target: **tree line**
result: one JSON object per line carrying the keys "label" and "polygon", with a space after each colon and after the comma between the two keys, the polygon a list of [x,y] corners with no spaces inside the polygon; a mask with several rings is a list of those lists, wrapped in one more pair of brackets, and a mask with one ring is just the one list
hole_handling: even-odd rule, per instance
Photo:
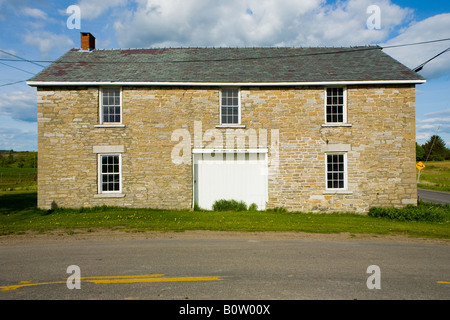
{"label": "tree line", "polygon": [[7,168],[37,168],[37,152],[16,152],[12,150],[7,151],[5,150],[0,150],[0,167]]}
{"label": "tree line", "polygon": [[427,142],[420,146],[416,141],[416,161],[437,161],[450,160],[450,149],[446,147],[446,143],[441,137],[437,135],[433,135]]}

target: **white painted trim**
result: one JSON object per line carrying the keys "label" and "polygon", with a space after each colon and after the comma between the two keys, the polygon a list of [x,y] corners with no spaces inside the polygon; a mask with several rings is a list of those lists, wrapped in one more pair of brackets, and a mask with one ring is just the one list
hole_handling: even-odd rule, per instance
{"label": "white painted trim", "polygon": [[[324,89],[324,97],[325,95],[324,102],[324,124],[325,126],[330,125],[334,126],[338,125],[342,126],[347,124],[347,87],[345,86],[326,86]],[[342,88],[343,90],[343,121],[341,122],[327,122],[327,89],[330,88]]]}
{"label": "white painted trim", "polygon": [[[323,191],[322,194],[325,195],[336,195],[334,194],[343,195],[350,195],[354,193],[352,191],[336,189],[330,189],[326,191]],[[335,191],[332,191],[333,190]]]}
{"label": "white painted trim", "polygon": [[[228,86],[226,87],[220,88],[219,93],[219,121],[220,125],[219,126],[223,128],[229,126],[234,127],[241,126],[241,108],[242,110],[241,103],[241,91],[240,87],[232,86]],[[223,89],[234,89],[238,90],[238,123],[222,123],[222,93]]]}
{"label": "white painted trim", "polygon": [[102,126],[106,127],[121,126],[123,122],[123,108],[122,97],[123,95],[121,86],[108,86],[105,88],[119,88],[120,90],[119,94],[120,106],[120,122],[104,122],[103,119],[103,92],[104,86],[100,86],[99,89],[99,95],[98,93],[99,99],[99,125]]}
{"label": "white painted trim", "polygon": [[219,82],[140,82],[132,81],[128,82],[118,81],[120,82],[102,81],[97,82],[95,81],[69,81],[65,82],[61,81],[26,81],[27,85],[32,86],[220,86],[237,86],[241,87],[256,86],[254,87],[263,86],[306,86],[317,85],[321,86],[346,85],[358,85],[381,84],[421,84],[427,81],[418,79],[416,80],[376,80],[354,81],[322,81],[300,82]]}
{"label": "white painted trim", "polygon": [[216,125],[215,127],[219,129],[229,128],[234,129],[242,128],[246,128],[246,126],[241,124],[242,125],[234,124],[235,125],[231,124],[224,124],[220,125]]}
{"label": "white painted trim", "polygon": [[[329,193],[327,194],[339,193],[343,194],[344,192],[348,192],[348,167],[347,156],[347,152],[343,151],[332,151],[328,152],[325,152],[325,189],[323,192]],[[333,154],[339,155],[343,155],[344,157],[344,188],[328,188],[328,164],[327,157],[328,153]],[[349,146],[344,144],[343,144],[340,146]],[[334,145],[337,146],[339,145]]]}
{"label": "white painted trim", "polygon": [[94,125],[95,128],[124,128],[127,126],[124,124],[101,124],[97,125]]}
{"label": "white painted trim", "polygon": [[[100,195],[117,195],[117,197],[121,197],[122,193],[122,154],[120,153],[100,153],[97,155],[98,171],[98,182],[97,180],[98,188],[98,192],[97,194],[100,198]],[[101,175],[102,173],[101,168],[102,164],[101,162],[102,156],[119,156],[119,190],[117,191],[102,191],[101,182]],[[113,196],[105,196],[108,197],[115,197]]]}
{"label": "white painted trim", "polygon": [[322,127],[352,127],[352,124],[348,123],[326,123],[322,124]]}

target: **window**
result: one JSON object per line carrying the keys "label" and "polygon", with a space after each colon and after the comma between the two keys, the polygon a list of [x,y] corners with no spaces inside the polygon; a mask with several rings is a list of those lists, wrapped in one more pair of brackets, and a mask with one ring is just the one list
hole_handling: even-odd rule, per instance
{"label": "window", "polygon": [[227,88],[221,90],[221,111],[220,109],[221,117],[221,124],[240,124],[240,106],[239,89],[235,88]]}
{"label": "window", "polygon": [[116,124],[121,123],[122,119],[121,114],[122,114],[121,105],[121,88],[112,88],[101,88],[100,105],[100,122],[103,124]]}
{"label": "window", "polygon": [[121,155],[99,155],[99,193],[121,193]]}
{"label": "window", "polygon": [[326,168],[327,179],[326,180],[327,189],[346,189],[346,154],[327,154],[326,157],[327,161]]}
{"label": "window", "polygon": [[326,123],[346,123],[346,108],[345,89],[341,87],[335,87],[331,88],[326,88]]}

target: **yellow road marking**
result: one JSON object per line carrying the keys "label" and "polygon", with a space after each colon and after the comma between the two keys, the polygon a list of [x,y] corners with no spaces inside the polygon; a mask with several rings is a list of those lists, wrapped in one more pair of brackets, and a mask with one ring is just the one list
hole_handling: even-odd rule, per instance
{"label": "yellow road marking", "polygon": [[112,279],[117,278],[121,279],[132,278],[140,278],[157,277],[161,277],[165,275],[163,274],[154,274],[152,275],[139,275],[121,276],[102,276],[94,277],[96,276],[88,277],[80,277],[81,280],[96,279]]}
{"label": "yellow road marking", "polygon": [[5,286],[0,287],[0,291],[4,291],[15,290],[19,288],[33,286],[41,285],[56,284],[61,283],[59,284],[66,283],[66,281],[47,282],[39,282],[23,281],[17,285]]}
{"label": "yellow road marking", "polygon": [[218,281],[222,280],[221,278],[217,277],[177,277],[173,278],[157,278],[135,279],[116,279],[106,280],[108,279],[88,280],[88,281],[96,284],[105,283],[134,283],[157,282],[172,282],[195,281]]}
{"label": "yellow road marking", "polygon": [[438,284],[450,284],[450,282],[446,281],[437,281]]}
{"label": "yellow road marking", "polygon": [[[161,282],[175,282],[198,281],[217,281],[224,280],[219,277],[173,277],[163,278],[164,274],[155,274],[151,275],[140,275],[110,276],[88,277],[80,277],[80,279],[90,283],[99,284],[138,283]],[[41,285],[58,284],[65,284],[68,282],[66,281],[42,282],[24,281],[20,281],[19,284],[7,286],[0,286],[0,291],[4,291],[15,290],[19,288],[33,286]]]}

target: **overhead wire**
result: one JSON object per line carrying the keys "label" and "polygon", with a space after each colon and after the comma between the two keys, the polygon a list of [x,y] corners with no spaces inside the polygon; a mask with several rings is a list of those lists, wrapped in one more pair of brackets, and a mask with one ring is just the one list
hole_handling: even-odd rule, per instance
{"label": "overhead wire", "polygon": [[[438,42],[449,41],[450,38],[442,38],[444,39],[439,39],[419,42],[384,46],[376,45],[372,46],[347,48],[342,50],[337,49],[336,51],[321,52],[297,54],[282,56],[251,57],[239,58],[215,59],[197,61],[199,60],[182,60],[170,61],[174,63],[193,62],[224,61],[265,59],[276,58],[284,58],[304,56],[312,56],[328,54],[346,53],[354,51],[376,50],[393,48],[434,43]],[[44,68],[46,67],[38,63],[57,63],[57,60],[32,60],[23,58],[0,49],[0,52],[14,57],[18,59],[10,59],[0,58],[0,61],[22,62],[22,61],[34,64],[40,67]],[[416,72],[420,71],[424,65],[437,57],[450,50],[450,47],[411,70]],[[11,85],[27,81],[26,79],[19,81],[3,84],[0,87]],[[33,73],[9,65],[1,62],[0,63],[19,70],[33,74]],[[117,63],[113,61],[97,62],[94,63]],[[64,63],[76,63],[81,61],[64,61]],[[150,64],[154,62],[146,62]]]}
{"label": "overhead wire", "polygon": [[26,82],[28,80],[19,80],[21,81],[12,82],[4,84],[1,84],[0,87],[4,87],[5,86],[17,84],[22,82]]}
{"label": "overhead wire", "polygon": [[21,71],[34,75],[35,73],[30,72],[26,70],[13,66],[2,62],[0,62],[0,64],[10,67],[14,69],[20,70]]}
{"label": "overhead wire", "polygon": [[[8,55],[12,56],[16,58],[20,61],[23,61],[31,63],[40,67],[41,67],[45,68],[46,67],[32,60],[26,59],[21,57],[8,52],[4,50],[0,49],[0,53],[1,52]],[[18,60],[9,60],[12,61],[18,61]]]}
{"label": "overhead wire", "polygon": [[[261,59],[280,58],[284,58],[306,56],[312,56],[330,54],[342,53],[346,53],[354,51],[359,51],[374,50],[385,49],[408,46],[419,45],[440,42],[446,41],[450,41],[450,38],[441,39],[426,41],[394,45],[382,46],[376,45],[360,47],[353,47],[342,49],[337,48],[333,51],[322,52],[306,53],[296,54],[281,56],[250,57],[238,58],[213,59],[205,60],[197,61],[199,60],[179,60],[169,61],[172,63],[195,62],[221,61],[238,60],[256,60]],[[58,60],[27,60],[22,58],[22,59],[31,63],[58,63]],[[0,58],[0,61],[12,61],[16,62],[21,60]],[[116,63],[116,61],[97,61],[94,63]],[[66,60],[59,63],[76,63],[81,61],[71,61]],[[155,63],[152,61],[142,61],[139,63]],[[128,63],[125,61],[120,61],[123,63]],[[44,66],[38,64],[39,66],[44,67]]]}
{"label": "overhead wire", "polygon": [[413,71],[417,72],[421,70],[422,70],[425,65],[426,64],[431,61],[437,57],[450,50],[450,47],[448,47],[448,48],[434,56],[418,66],[412,69]]}

